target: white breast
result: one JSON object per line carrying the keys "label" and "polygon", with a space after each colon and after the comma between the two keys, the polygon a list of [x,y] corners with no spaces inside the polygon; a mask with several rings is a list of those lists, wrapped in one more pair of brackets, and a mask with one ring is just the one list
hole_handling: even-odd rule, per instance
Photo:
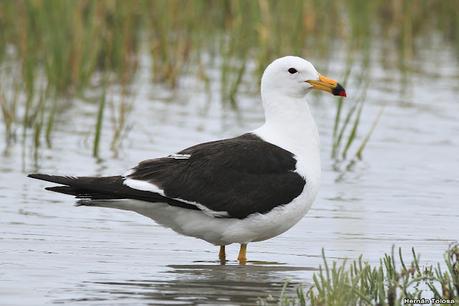
{"label": "white breast", "polygon": [[[281,126],[275,121],[267,121],[262,127],[252,132],[264,140],[282,148],[294,154],[297,161],[295,173],[296,172],[306,179],[306,184],[302,193],[290,203],[276,208],[264,215],[255,214],[244,220],[239,224],[240,228],[246,233],[250,232],[253,233],[253,237],[258,236],[251,241],[258,241],[268,239],[283,233],[297,223],[309,210],[318,192],[320,184],[321,168],[320,158],[319,137],[318,131],[314,121],[307,107],[306,112],[301,112],[301,120],[293,120]],[[235,232],[243,233],[234,228]]]}

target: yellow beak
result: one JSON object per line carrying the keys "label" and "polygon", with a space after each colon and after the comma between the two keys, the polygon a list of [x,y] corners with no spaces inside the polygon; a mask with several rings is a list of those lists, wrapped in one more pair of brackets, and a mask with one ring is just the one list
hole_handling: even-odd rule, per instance
{"label": "yellow beak", "polygon": [[312,85],[314,89],[322,90],[334,94],[332,95],[346,97],[346,92],[344,88],[336,81],[321,75],[319,75],[319,80],[311,80],[305,81]]}

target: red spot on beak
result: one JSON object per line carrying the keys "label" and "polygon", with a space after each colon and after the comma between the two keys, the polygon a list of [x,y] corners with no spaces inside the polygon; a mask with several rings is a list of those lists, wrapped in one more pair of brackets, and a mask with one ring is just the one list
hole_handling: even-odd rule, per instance
{"label": "red spot on beak", "polygon": [[342,86],[338,83],[337,82],[335,86],[332,90],[332,94],[336,96],[347,97],[346,92],[343,86]]}

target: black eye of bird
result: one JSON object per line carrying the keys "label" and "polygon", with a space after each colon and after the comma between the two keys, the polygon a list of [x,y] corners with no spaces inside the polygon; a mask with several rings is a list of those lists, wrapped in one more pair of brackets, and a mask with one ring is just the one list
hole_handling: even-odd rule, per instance
{"label": "black eye of bird", "polygon": [[299,72],[294,68],[289,68],[288,71],[291,75],[292,74]]}

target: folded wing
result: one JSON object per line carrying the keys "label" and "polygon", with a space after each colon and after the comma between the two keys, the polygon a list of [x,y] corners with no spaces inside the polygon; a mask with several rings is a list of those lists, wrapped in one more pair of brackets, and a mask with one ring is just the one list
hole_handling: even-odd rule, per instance
{"label": "folded wing", "polygon": [[46,188],[52,191],[73,195],[78,198],[87,200],[134,199],[155,203],[160,202],[188,209],[200,210],[209,216],[223,218],[243,218],[255,213],[266,213],[279,206],[285,205],[301,194],[306,183],[305,179],[296,172],[296,160],[292,153],[263,140],[251,133],[234,138],[200,144],[167,157],[143,161],[124,176],[98,177],[71,177],[40,174],[31,174],[30,177],[56,183],[62,185]]}
{"label": "folded wing", "polygon": [[266,213],[278,206],[285,205],[301,194],[306,183],[303,177],[296,173],[296,160],[291,152],[264,141],[254,134],[245,134],[239,137],[196,145],[180,152],[174,156],[144,161],[134,168],[126,178],[125,184],[134,189],[154,192],[171,199],[194,205],[208,214],[219,217],[244,218],[253,213]]}

